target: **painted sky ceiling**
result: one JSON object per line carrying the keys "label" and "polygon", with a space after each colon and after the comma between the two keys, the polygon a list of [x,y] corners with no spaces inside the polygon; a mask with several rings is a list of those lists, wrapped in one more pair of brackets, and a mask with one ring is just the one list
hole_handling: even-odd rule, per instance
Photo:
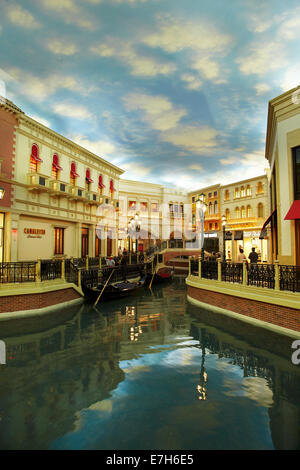
{"label": "painted sky ceiling", "polygon": [[300,7],[297,1],[233,0],[227,1],[163,0],[30,0],[17,2],[0,0],[0,88],[27,114],[125,170],[124,177],[182,188],[189,190],[215,183],[225,184],[263,174],[267,164],[264,155],[268,101],[300,83]]}

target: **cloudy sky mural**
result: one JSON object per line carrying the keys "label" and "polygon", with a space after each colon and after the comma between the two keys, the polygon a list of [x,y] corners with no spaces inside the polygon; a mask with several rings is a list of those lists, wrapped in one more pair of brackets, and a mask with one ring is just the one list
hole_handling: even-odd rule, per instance
{"label": "cloudy sky mural", "polygon": [[298,1],[236,0],[39,0],[10,1],[0,0],[0,79],[8,97],[32,117],[124,169],[126,178],[179,187],[189,190],[214,183],[228,183],[262,174],[267,164],[264,153],[268,100],[298,85],[300,81],[300,9]]}

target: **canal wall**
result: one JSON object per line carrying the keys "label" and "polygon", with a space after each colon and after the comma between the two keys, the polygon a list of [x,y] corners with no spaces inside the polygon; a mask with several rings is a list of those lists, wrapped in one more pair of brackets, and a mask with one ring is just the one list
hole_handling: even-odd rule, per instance
{"label": "canal wall", "polygon": [[202,307],[213,306],[216,311],[223,314],[230,315],[245,321],[270,329],[274,329],[278,332],[287,333],[297,332],[297,337],[300,337],[300,297],[299,293],[280,291],[275,292],[269,289],[251,286],[246,286],[225,282],[202,279],[200,280],[195,276],[190,275],[186,280],[188,300],[194,304]]}
{"label": "canal wall", "polygon": [[25,312],[28,314],[34,314],[44,309],[65,306],[80,300],[84,298],[82,292],[77,286],[58,279],[58,280],[38,282],[34,283],[6,284],[0,288],[0,321],[12,317],[19,316]]}

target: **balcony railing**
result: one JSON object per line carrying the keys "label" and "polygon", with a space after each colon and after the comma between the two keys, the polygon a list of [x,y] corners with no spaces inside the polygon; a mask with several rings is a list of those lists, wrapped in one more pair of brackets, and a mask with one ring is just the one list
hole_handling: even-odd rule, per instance
{"label": "balcony railing", "polygon": [[27,181],[28,189],[32,191],[46,192],[49,191],[49,178],[46,176],[39,173],[28,173],[27,176]]}
{"label": "balcony railing", "polygon": [[37,262],[32,261],[32,262],[7,262],[0,263],[0,283],[4,284],[9,283],[36,282],[36,268]]}

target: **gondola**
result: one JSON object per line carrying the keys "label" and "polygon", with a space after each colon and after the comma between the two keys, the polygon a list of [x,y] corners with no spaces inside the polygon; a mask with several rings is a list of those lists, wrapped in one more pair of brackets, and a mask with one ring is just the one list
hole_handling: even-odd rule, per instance
{"label": "gondola", "polygon": [[[139,281],[132,281],[128,280],[112,284],[108,284],[105,288],[101,296],[101,300],[113,300],[125,297],[132,294],[145,285],[146,277],[147,276],[143,276]],[[105,284],[100,284],[96,287],[91,287],[86,284],[82,282],[81,286],[85,297],[90,301],[96,301],[100,294]]]}
{"label": "gondola", "polygon": [[154,278],[153,275],[154,274],[148,274],[148,276],[147,280],[151,282],[152,278],[153,277],[153,283],[160,283],[172,280],[173,278],[174,272],[174,268],[172,267],[161,267],[163,268],[159,268],[155,273]]}

